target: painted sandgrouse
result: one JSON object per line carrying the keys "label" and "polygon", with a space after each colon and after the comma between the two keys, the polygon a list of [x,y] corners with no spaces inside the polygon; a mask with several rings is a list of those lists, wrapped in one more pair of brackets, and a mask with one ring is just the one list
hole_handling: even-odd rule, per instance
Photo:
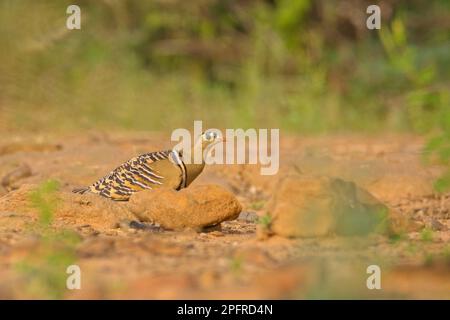
{"label": "painted sandgrouse", "polygon": [[[195,164],[193,160],[193,156],[196,152],[200,152],[203,156],[203,151],[215,144],[224,140],[214,131],[205,131],[197,140],[189,153],[183,154],[183,152],[178,150],[170,150],[147,153],[131,159],[118,167],[107,175],[88,187],[73,190],[73,192],[82,194],[90,192],[118,201],[127,201],[131,196],[134,193],[144,190],[166,187],[178,190],[187,187],[202,171],[205,165],[204,156],[200,164]],[[188,156],[190,161],[185,161]]]}

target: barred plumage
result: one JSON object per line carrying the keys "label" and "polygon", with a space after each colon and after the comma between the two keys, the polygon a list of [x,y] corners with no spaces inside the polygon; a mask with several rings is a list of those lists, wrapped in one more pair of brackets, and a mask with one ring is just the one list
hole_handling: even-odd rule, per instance
{"label": "barred plumage", "polygon": [[[139,191],[152,189],[165,185],[177,189],[177,190],[185,186],[186,176],[186,171],[184,165],[181,160],[170,164],[174,168],[167,173],[168,165],[160,166],[159,161],[168,161],[170,156],[178,158],[181,156],[174,151],[166,151],[152,152],[130,159],[90,186],[86,188],[74,189],[73,192],[83,194],[87,192],[91,192],[115,200],[128,200],[132,194]],[[166,174],[176,174],[179,181],[177,186],[161,172],[157,168],[165,167]]]}
{"label": "barred plumage", "polygon": [[144,190],[151,190],[156,188],[165,187],[177,190],[187,187],[202,171],[205,165],[204,161],[200,164],[185,164],[182,156],[191,158],[197,148],[201,151],[207,146],[220,141],[215,133],[203,133],[194,146],[190,153],[184,155],[180,152],[175,150],[170,150],[147,153],[131,159],[121,165],[104,177],[100,179],[89,187],[74,189],[74,193],[84,194],[90,192],[118,201],[127,201],[135,193]]}

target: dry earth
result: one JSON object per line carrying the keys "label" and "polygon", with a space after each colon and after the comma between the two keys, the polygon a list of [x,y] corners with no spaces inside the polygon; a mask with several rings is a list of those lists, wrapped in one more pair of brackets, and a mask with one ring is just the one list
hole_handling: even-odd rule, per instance
{"label": "dry earth", "polygon": [[[78,136],[33,136],[4,135],[0,143],[0,298],[209,298],[379,298],[431,298],[450,299],[450,194],[436,194],[431,185],[442,169],[436,165],[423,165],[421,157],[423,139],[413,136],[341,136],[306,138],[291,136],[282,137],[280,149],[280,172],[275,176],[261,176],[256,165],[208,166],[192,187],[198,188],[213,184],[221,186],[235,195],[243,207],[239,218],[214,227],[172,231],[145,222],[137,223],[135,216],[121,204],[90,195],[84,196],[70,193],[72,188],[90,184],[122,162],[138,154],[171,147],[167,135],[142,133],[110,134],[89,132]],[[264,231],[271,223],[263,218],[256,222],[255,217],[265,217],[279,179],[292,172],[325,177],[338,177],[363,187],[409,224],[404,232],[391,236],[372,234],[365,236],[343,236],[332,233],[302,238],[287,238],[276,235],[268,236]],[[43,202],[32,197],[39,185],[50,178],[61,183],[52,208],[51,195],[44,195]],[[82,273],[82,289],[66,290],[66,267],[71,264],[79,265]],[[367,265],[378,264],[382,271],[382,290],[367,290]],[[54,214],[48,228],[42,220],[46,213]]]}

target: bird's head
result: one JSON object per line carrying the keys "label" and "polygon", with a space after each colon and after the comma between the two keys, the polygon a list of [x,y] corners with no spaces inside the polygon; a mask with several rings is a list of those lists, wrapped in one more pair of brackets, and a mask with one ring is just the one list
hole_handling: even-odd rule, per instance
{"label": "bird's head", "polygon": [[200,147],[201,145],[202,150],[205,151],[209,148],[218,143],[225,141],[225,140],[219,130],[211,129],[209,129],[201,134],[196,143],[196,147]]}
{"label": "bird's head", "polygon": [[[182,157],[184,162],[188,164],[205,164],[205,158],[209,153],[211,147],[221,142],[225,141],[220,131],[216,129],[209,129],[203,132],[195,141],[194,145],[188,150],[181,150]],[[201,163],[196,163],[197,161],[201,161]]]}

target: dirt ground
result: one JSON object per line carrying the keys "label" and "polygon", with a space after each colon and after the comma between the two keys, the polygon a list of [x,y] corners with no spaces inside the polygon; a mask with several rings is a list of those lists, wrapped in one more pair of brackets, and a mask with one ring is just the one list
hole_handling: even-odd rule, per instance
{"label": "dirt ground", "polygon": [[[146,224],[129,224],[133,218],[121,214],[112,201],[103,201],[101,205],[77,215],[77,208],[63,204],[74,199],[70,191],[74,188],[90,184],[124,161],[138,154],[170,148],[169,135],[142,133],[110,134],[98,132],[88,132],[75,135],[54,136],[24,135],[2,135],[0,146],[0,298],[19,298],[114,299],[118,298],[145,299],[205,298],[209,299],[352,298],[427,298],[450,299],[450,194],[435,194],[432,184],[443,168],[433,164],[423,165],[421,151],[425,140],[415,136],[389,135],[373,137],[352,135],[315,137],[282,136],[280,150],[280,172],[274,176],[260,176],[258,166],[250,165],[208,166],[194,184],[218,184],[233,192],[244,207],[238,220],[223,222],[221,226],[201,231],[169,231]],[[369,191],[380,200],[412,221],[414,226],[403,235],[392,237],[378,235],[343,237],[332,235],[317,238],[289,239],[276,236],[264,238],[256,230],[262,227],[254,219],[265,214],[265,205],[275,191],[276,183],[286,172],[293,169],[300,172],[336,177],[355,182]],[[39,211],[51,213],[53,209],[33,204],[32,191],[49,178],[60,182],[58,209],[48,229],[39,225]],[[79,265],[81,272],[81,290],[66,289],[66,267],[71,264]],[[370,264],[381,267],[381,290],[369,290],[365,284],[369,274],[365,271]]]}

